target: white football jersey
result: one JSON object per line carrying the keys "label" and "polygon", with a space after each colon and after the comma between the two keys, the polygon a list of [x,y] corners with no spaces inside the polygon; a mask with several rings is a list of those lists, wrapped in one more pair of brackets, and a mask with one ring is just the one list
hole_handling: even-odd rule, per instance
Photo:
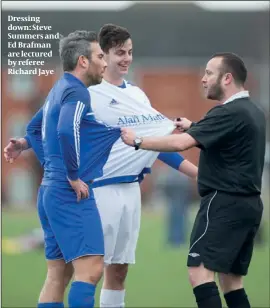
{"label": "white football jersey", "polygon": [[[91,104],[96,120],[113,127],[129,127],[135,130],[137,136],[163,136],[171,134],[175,127],[172,121],[167,118],[152,107],[145,93],[138,87],[133,85],[124,80],[124,86],[120,87],[113,85],[103,80],[101,84],[89,87],[91,99]],[[134,182],[145,173],[149,173],[152,165],[159,154],[159,152],[148,151],[144,150],[135,150],[135,148],[128,146],[119,138],[113,146],[108,159],[103,169],[103,176],[95,180],[93,187],[106,185],[107,184],[129,182]]]}

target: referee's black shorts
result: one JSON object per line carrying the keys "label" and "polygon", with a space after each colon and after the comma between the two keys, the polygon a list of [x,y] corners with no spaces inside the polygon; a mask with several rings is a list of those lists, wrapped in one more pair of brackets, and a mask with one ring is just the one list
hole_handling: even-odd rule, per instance
{"label": "referee's black shorts", "polygon": [[263,209],[262,201],[259,195],[247,196],[232,195],[227,193],[214,191],[202,198],[200,206],[193,228],[190,241],[190,249],[187,263],[188,267],[198,266],[203,263],[204,267],[215,272],[225,273],[232,273],[243,276],[247,274],[252,255],[254,242],[254,238],[260,225]]}

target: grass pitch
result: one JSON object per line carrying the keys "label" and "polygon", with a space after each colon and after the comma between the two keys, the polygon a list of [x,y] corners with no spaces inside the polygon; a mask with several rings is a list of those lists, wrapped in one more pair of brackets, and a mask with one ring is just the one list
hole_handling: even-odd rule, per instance
{"label": "grass pitch", "polygon": [[[138,245],[136,265],[131,266],[127,282],[126,307],[196,307],[191,287],[188,282],[186,263],[187,247],[174,249],[167,247],[164,240],[165,228],[163,216],[143,213],[141,231]],[[36,307],[38,296],[46,274],[46,270],[43,252],[44,251],[40,250],[21,254],[13,255],[2,253],[2,307]],[[252,307],[270,307],[269,292],[269,282],[270,278],[269,271],[269,230],[267,226],[265,230],[267,244],[260,247],[256,247],[248,276],[245,280],[245,287],[250,299]],[[18,213],[2,212],[2,237],[15,236],[26,233],[32,229],[39,226],[37,215],[35,212],[27,213]],[[98,307],[100,285],[97,290],[96,303]]]}

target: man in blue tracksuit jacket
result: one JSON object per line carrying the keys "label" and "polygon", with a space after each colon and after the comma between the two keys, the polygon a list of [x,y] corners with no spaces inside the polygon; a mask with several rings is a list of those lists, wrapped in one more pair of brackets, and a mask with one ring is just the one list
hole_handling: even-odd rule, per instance
{"label": "man in blue tracksuit jacket", "polygon": [[[94,307],[95,288],[103,273],[104,242],[101,221],[92,190],[90,185],[93,179],[102,176],[102,169],[108,158],[112,145],[120,136],[120,129],[113,128],[96,121],[91,108],[91,98],[87,88],[91,85],[97,84],[101,82],[106,65],[95,32],[75,31],[60,41],[60,56],[63,63],[64,74],[54,85],[48,95],[44,104],[28,125],[32,135],[43,142],[32,142],[27,136],[24,143],[13,141],[15,147],[19,145],[24,149],[32,146],[36,153],[44,169],[44,174],[38,196],[38,213],[45,237],[45,252],[48,268],[48,274],[39,299],[38,308],[63,308],[63,291],[65,287],[65,282],[63,278],[68,267],[66,263],[74,266],[74,279],[68,297],[69,307]],[[12,162],[12,158],[5,153],[7,161]]]}

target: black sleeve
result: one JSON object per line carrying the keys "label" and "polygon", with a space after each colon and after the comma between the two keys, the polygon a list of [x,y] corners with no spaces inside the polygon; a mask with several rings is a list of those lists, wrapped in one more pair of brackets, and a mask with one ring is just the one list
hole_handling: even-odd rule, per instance
{"label": "black sleeve", "polygon": [[221,141],[227,135],[234,130],[235,124],[232,116],[224,106],[217,106],[212,109],[207,113],[205,117],[195,124],[191,126],[189,130],[186,133],[190,134],[199,144],[199,148],[206,149]]}

